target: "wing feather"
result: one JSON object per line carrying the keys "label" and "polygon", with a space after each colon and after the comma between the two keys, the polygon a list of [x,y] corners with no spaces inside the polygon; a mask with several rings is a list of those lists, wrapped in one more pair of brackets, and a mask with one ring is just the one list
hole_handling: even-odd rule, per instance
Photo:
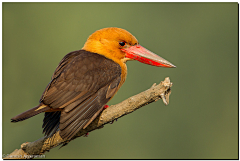
{"label": "wing feather", "polygon": [[45,134],[52,134],[52,131],[56,131],[59,126],[60,134],[63,139],[67,138],[68,139],[72,138],[81,128],[85,127],[90,124],[97,115],[102,109],[105,104],[109,101],[116,92],[118,90],[118,86],[121,80],[121,69],[119,65],[111,60],[105,57],[98,54],[81,50],[70,53],[64,57],[60,63],[55,71],[51,81],[43,93],[40,101],[54,109],[60,108],[64,109],[61,112],[60,121],[56,121],[59,116],[59,113],[55,115],[45,114],[43,126]]}

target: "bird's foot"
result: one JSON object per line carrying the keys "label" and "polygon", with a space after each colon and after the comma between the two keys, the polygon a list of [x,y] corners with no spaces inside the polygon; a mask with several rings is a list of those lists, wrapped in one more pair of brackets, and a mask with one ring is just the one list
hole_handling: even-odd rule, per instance
{"label": "bird's foot", "polygon": [[112,121],[111,120],[110,124],[113,124],[115,120],[116,121],[119,119],[116,119]]}
{"label": "bird's foot", "polygon": [[105,105],[103,108],[103,110],[107,109],[109,106],[110,105]]}

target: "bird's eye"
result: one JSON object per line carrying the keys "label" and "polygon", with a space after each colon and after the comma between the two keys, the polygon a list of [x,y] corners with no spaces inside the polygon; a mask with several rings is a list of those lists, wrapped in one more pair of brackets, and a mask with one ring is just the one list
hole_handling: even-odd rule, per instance
{"label": "bird's eye", "polygon": [[125,46],[126,42],[122,41],[123,42],[119,42],[120,46],[123,46],[121,47]]}

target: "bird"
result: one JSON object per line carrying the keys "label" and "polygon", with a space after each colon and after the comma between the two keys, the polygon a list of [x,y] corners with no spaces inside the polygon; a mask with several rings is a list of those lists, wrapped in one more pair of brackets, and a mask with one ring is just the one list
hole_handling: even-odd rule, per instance
{"label": "bird", "polygon": [[11,122],[17,122],[22,121],[41,113],[45,112],[42,126],[44,135],[50,137],[58,131],[62,139],[67,140],[71,140],[76,133],[82,129],[84,129],[97,117],[109,100],[113,98],[113,97],[126,80],[127,72],[126,62],[132,60],[136,60],[142,63],[158,67],[175,68],[176,66],[159,56],[141,46],[136,38],[131,33],[124,29],[115,27],[108,27],[96,31],[89,36],[82,49],[68,53],[60,62],[54,72],[49,83],[46,87],[39,101],[39,105],[11,118]]}

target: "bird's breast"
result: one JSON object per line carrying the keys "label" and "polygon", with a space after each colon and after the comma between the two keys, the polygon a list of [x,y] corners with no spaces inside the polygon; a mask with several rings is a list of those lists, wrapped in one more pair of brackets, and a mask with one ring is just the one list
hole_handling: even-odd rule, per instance
{"label": "bird's breast", "polygon": [[119,85],[119,89],[125,81],[127,76],[127,67],[125,63],[122,62],[120,63],[119,64],[121,68],[121,80]]}

